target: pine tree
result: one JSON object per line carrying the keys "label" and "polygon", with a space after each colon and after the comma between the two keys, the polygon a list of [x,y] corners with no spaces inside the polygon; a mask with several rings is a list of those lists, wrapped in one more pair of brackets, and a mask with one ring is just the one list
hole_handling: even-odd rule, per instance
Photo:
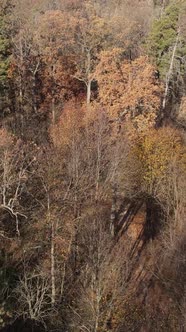
{"label": "pine tree", "polygon": [[4,2],[0,4],[0,95],[3,96],[7,87],[7,81],[9,64],[10,48],[10,41],[8,35],[8,28],[7,19],[9,12],[11,6],[9,1]]}
{"label": "pine tree", "polygon": [[185,58],[186,50],[185,18],[186,12],[186,0],[174,0],[166,7],[164,12],[159,19],[156,19],[152,27],[152,30],[147,41],[146,45],[148,49],[148,53],[153,60],[157,66],[161,78],[165,83],[165,91],[163,103],[163,110],[167,104],[167,102],[171,97],[175,98],[179,101],[184,92],[185,86],[185,81],[184,74],[186,66]]}
{"label": "pine tree", "polygon": [[178,3],[173,3],[167,7],[163,15],[158,19],[154,23],[149,38],[147,42],[148,51],[149,55],[154,58],[162,76],[165,76],[168,69],[171,50],[175,42],[178,31],[178,24],[180,9]]}

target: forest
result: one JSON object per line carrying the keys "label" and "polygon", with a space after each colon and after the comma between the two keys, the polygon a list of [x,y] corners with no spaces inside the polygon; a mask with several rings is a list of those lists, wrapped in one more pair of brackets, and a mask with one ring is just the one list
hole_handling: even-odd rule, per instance
{"label": "forest", "polygon": [[0,0],[0,332],[186,332],[186,90],[186,0]]}

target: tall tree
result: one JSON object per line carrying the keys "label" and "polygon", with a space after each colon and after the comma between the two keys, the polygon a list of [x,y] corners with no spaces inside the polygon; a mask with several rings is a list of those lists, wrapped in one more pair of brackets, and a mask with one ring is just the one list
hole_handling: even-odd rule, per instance
{"label": "tall tree", "polygon": [[147,45],[149,52],[150,56],[154,59],[158,67],[161,79],[165,82],[165,88],[163,102],[163,109],[165,109],[170,97],[177,98],[179,102],[179,96],[182,95],[185,88],[184,76],[185,64],[185,52],[186,42],[184,30],[185,30],[184,25],[185,25],[184,20],[186,9],[186,5],[185,1],[174,0],[170,3],[162,14],[159,19],[155,20],[153,25],[152,30],[147,41]]}
{"label": "tall tree", "polygon": [[87,105],[89,105],[91,100],[92,85],[95,78],[93,73],[96,65],[98,61],[98,56],[101,50],[104,49],[110,34],[109,28],[105,20],[101,16],[96,13],[92,4],[88,2],[84,4],[81,10],[77,12],[74,18],[74,30],[72,33],[73,43],[74,47],[73,48],[76,55],[76,73],[74,77],[81,82],[85,83],[86,91],[86,97]]}
{"label": "tall tree", "polygon": [[100,102],[109,110],[111,118],[116,119],[120,121],[124,118],[132,119],[132,121],[136,123],[137,127],[141,128],[154,125],[157,118],[160,105],[161,93],[161,87],[159,82],[155,76],[155,67],[148,62],[148,58],[143,56],[131,62],[122,59],[122,54],[120,49],[114,49],[111,51],[106,51],[101,53],[100,61],[96,69],[96,77],[98,81]]}
{"label": "tall tree", "polygon": [[8,17],[10,13],[11,7],[11,2],[9,1],[2,1],[0,5],[0,105],[3,110],[3,101],[5,102],[4,98],[5,98],[6,91],[8,87],[8,73],[9,65],[10,47],[10,43],[9,26]]}

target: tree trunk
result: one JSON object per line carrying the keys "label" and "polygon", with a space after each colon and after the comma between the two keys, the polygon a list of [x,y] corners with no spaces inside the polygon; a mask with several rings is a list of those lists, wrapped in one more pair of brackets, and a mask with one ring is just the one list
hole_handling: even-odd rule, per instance
{"label": "tree trunk", "polygon": [[56,117],[55,112],[55,101],[53,96],[52,99],[52,124],[55,124]]}
{"label": "tree trunk", "polygon": [[173,72],[173,68],[175,56],[176,52],[179,39],[179,32],[178,32],[175,44],[173,48],[173,50],[170,64],[166,79],[166,83],[164,96],[162,106],[163,110],[165,110],[168,94],[169,90],[169,86],[171,78],[171,76]]}
{"label": "tree trunk", "polygon": [[87,85],[86,83],[87,87],[87,107],[90,103],[91,97],[91,86],[92,80],[90,79],[91,67],[91,57],[90,50],[88,50],[87,55],[87,66],[86,70],[87,74]]}
{"label": "tree trunk", "polygon": [[33,74],[32,83],[32,88],[33,102],[33,108],[35,113],[37,113],[37,105],[36,90],[36,78],[35,74]]}
{"label": "tree trunk", "polygon": [[87,105],[91,104],[90,103],[91,97],[91,85],[92,81],[90,79],[87,84]]}
{"label": "tree trunk", "polygon": [[52,219],[51,226],[51,286],[52,290],[51,295],[51,302],[53,306],[55,303],[56,296],[55,279],[55,255],[54,238],[54,222]]}
{"label": "tree trunk", "polygon": [[165,10],[166,4],[166,2],[167,1],[163,0],[161,5],[160,16],[161,17],[162,17]]}
{"label": "tree trunk", "polygon": [[112,189],[112,204],[111,208],[110,223],[110,228],[111,236],[114,237],[115,235],[115,228],[116,212],[116,204],[117,200],[116,195],[116,185],[114,185]]}
{"label": "tree trunk", "polygon": [[50,250],[51,258],[50,256],[51,262],[51,302],[52,306],[54,306],[56,298],[56,294],[55,277],[55,245],[54,241],[55,235],[55,228],[54,221],[51,215],[50,204],[50,198],[48,192],[47,195],[47,203],[48,217],[48,221],[51,226],[51,245]]}

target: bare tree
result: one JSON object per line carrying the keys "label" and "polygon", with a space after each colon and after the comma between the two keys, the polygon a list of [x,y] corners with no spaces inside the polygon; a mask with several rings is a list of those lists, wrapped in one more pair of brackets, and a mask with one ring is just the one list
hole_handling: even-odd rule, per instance
{"label": "bare tree", "polygon": [[20,277],[18,284],[14,292],[15,296],[19,299],[18,300],[19,305],[16,310],[17,317],[22,316],[25,320],[30,319],[44,324],[48,317],[51,311],[50,300],[50,286],[48,278],[44,275],[36,271],[32,272],[29,272],[29,268],[24,265],[24,272],[22,277]]}
{"label": "bare tree", "polygon": [[16,228],[16,232],[19,237],[20,235],[19,224],[19,220],[22,218],[27,219],[27,215],[25,214],[23,205],[22,204],[22,197],[23,193],[26,189],[26,185],[28,181],[32,174],[31,170],[34,162],[35,162],[35,157],[31,156],[26,156],[24,150],[24,146],[21,142],[10,141],[10,145],[6,145],[1,148],[1,161],[0,165],[1,169],[0,178],[0,187],[1,203],[0,208],[8,212],[11,217],[15,220]]}
{"label": "bare tree", "polygon": [[79,227],[78,240],[79,253],[78,262],[78,276],[72,288],[73,299],[69,307],[70,323],[71,331],[85,331],[96,332],[102,329],[106,331],[121,303],[123,303],[132,266],[129,257],[129,251],[128,241],[124,242],[126,247],[118,245],[114,246],[106,220],[109,218],[109,213],[102,208],[97,206],[97,215],[93,214],[89,214],[81,223],[82,227]]}

